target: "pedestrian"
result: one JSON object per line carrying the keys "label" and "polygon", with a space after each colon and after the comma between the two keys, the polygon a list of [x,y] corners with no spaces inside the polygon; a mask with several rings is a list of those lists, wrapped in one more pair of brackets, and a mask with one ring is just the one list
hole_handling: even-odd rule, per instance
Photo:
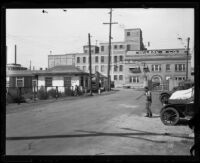
{"label": "pedestrian", "polygon": [[99,94],[101,94],[101,81],[99,81],[98,95]]}
{"label": "pedestrian", "polygon": [[79,86],[75,85],[75,96],[78,96],[78,87]]}
{"label": "pedestrian", "polygon": [[143,96],[145,95],[146,97],[146,107],[147,115],[146,113],[145,117],[152,117],[152,113],[150,108],[151,106],[152,101],[152,97],[151,92],[148,87],[145,87],[145,93],[137,97],[136,100],[138,100]]}
{"label": "pedestrian", "polygon": [[145,91],[146,101],[146,109],[147,113],[145,117],[152,117],[152,112],[150,106],[151,108],[152,98],[151,92],[148,87],[145,87]]}

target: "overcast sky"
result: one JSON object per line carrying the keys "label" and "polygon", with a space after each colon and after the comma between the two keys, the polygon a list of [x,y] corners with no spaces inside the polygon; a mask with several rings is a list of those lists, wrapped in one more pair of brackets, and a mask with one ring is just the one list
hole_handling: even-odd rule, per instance
{"label": "overcast sky", "polygon": [[[97,42],[97,45],[102,42],[108,42],[109,26],[107,25],[103,25],[103,22],[109,22],[109,9],[69,9],[65,12],[61,9],[44,9],[49,13],[42,13],[42,9],[6,9],[6,41],[8,53],[8,63],[14,63],[14,45],[17,44],[17,63],[23,66],[29,67],[31,61],[33,66],[38,69],[40,67],[48,67],[48,56],[52,50],[52,54],[61,54],[83,52],[83,46],[88,44],[88,33],[92,34],[91,43],[95,45]],[[146,49],[159,49],[182,48],[187,45],[186,37],[190,37],[190,45],[191,51],[193,54],[194,42],[194,9],[167,9],[143,9],[135,8],[125,9],[113,8],[113,21],[119,23],[112,26],[112,33],[113,41],[124,41],[124,29],[129,28],[141,28],[143,35],[143,41],[146,46],[149,41],[151,46]],[[177,37],[182,37],[183,41],[178,40]],[[193,64],[193,57],[192,59],[192,66]]]}

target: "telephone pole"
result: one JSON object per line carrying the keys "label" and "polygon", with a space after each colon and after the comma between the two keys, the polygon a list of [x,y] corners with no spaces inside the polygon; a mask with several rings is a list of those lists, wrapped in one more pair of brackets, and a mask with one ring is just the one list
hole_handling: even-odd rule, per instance
{"label": "telephone pole", "polygon": [[89,67],[90,81],[90,96],[92,96],[92,62],[91,53],[91,49],[90,36],[91,38],[90,34],[88,34],[88,38],[89,48]]}
{"label": "telephone pole", "polygon": [[110,65],[111,51],[111,28],[112,24],[117,24],[117,22],[112,22],[112,10],[111,8],[109,13],[110,15],[110,22],[108,23],[102,23],[105,24],[109,24],[109,46],[108,61],[108,69],[107,73],[108,79],[108,91],[110,91],[110,85],[111,87],[110,83],[111,79],[110,81]]}
{"label": "telephone pole", "polygon": [[186,64],[186,82],[188,79],[188,63],[189,49],[189,45],[190,37],[188,37],[187,40],[187,51]]}

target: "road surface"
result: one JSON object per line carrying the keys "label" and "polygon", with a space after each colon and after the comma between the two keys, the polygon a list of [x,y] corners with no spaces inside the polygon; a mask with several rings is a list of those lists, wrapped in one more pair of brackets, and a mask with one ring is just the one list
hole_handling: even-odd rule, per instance
{"label": "road surface", "polygon": [[137,101],[136,98],[144,92],[131,89],[119,89],[107,94],[104,93],[100,95],[84,97],[74,97],[70,99],[54,100],[49,100],[45,102],[39,102],[31,104],[23,104],[19,105],[15,104],[11,104],[7,105],[6,124],[6,154],[9,155],[189,155],[189,149],[193,142],[193,137],[189,136],[192,132],[187,125],[181,124],[177,126],[165,126],[161,121],[159,117],[159,113],[161,105],[158,99],[158,93],[153,92],[153,101],[152,106],[153,118],[144,117],[145,113],[145,98],[143,97]]}

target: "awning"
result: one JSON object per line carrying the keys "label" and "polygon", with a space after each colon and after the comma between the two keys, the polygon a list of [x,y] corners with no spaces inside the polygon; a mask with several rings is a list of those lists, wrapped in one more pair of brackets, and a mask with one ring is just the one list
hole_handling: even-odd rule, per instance
{"label": "awning", "polygon": [[128,69],[133,73],[141,73],[141,69],[137,67],[133,67]]}

